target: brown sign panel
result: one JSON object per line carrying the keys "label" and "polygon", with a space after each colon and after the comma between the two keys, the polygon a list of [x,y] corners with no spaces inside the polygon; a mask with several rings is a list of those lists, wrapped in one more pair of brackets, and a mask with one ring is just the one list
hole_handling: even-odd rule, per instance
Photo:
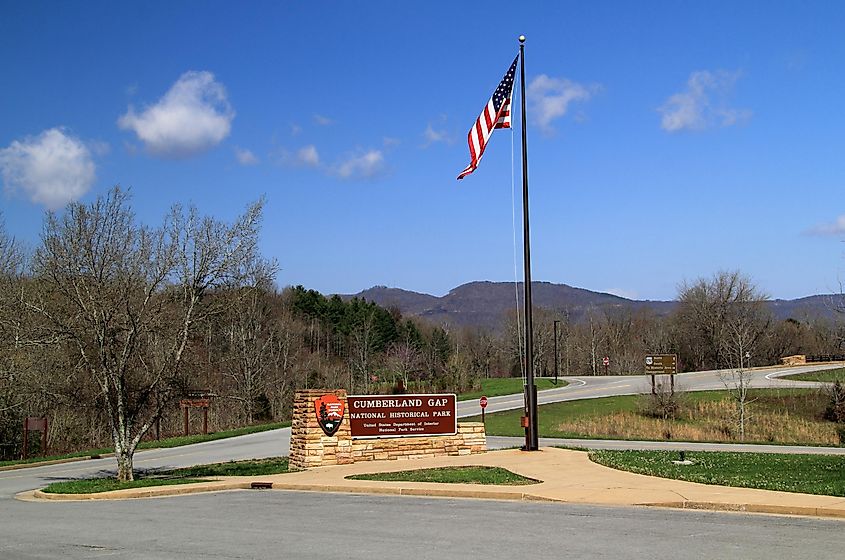
{"label": "brown sign panel", "polygon": [[180,406],[184,407],[201,408],[207,408],[211,405],[209,399],[180,399]]}
{"label": "brown sign panel", "polygon": [[27,417],[25,420],[24,428],[28,430],[37,431],[46,431],[47,427],[47,421],[46,417]]}
{"label": "brown sign panel", "polygon": [[677,354],[654,354],[646,356],[645,361],[645,370],[646,374],[650,374],[671,375],[676,374],[678,370],[677,365]]}
{"label": "brown sign panel", "polygon": [[407,395],[385,395],[351,396],[347,398],[352,438],[399,437],[447,435],[457,434],[456,401],[456,394],[409,394]]}

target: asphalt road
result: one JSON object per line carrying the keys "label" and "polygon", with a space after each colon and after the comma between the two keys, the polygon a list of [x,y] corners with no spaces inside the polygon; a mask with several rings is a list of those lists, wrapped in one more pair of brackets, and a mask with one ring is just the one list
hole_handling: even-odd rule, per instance
{"label": "asphalt road", "polygon": [[[235,460],[270,457],[287,455],[289,450],[290,428],[286,428],[237,437],[167,449],[139,451],[135,456],[134,463],[136,470],[171,468]],[[105,457],[101,459],[83,461],[0,472],[0,508],[4,507],[2,499],[7,499],[22,491],[38,488],[55,481],[96,476],[114,475],[116,471],[116,463],[114,457]]]}
{"label": "asphalt road", "polygon": [[841,558],[845,537],[842,521],[773,516],[631,508],[596,507],[540,503],[439,499],[267,491],[235,491],[170,498],[107,502],[46,503],[4,502],[0,508],[0,557],[5,560],[118,558],[123,559],[167,560],[186,558],[243,559],[249,558],[373,560],[398,558],[419,560],[532,558],[538,560],[567,558],[614,559],[742,559]]}
{"label": "asphalt road", "polygon": [[[635,376],[597,376],[563,377],[569,384],[565,387],[540,391],[538,395],[538,404],[545,404],[564,401],[624,395],[649,393],[651,389],[651,377],[643,375]],[[825,385],[820,383],[796,381],[777,378],[788,375],[843,367],[843,364],[825,364],[784,368],[756,368],[750,371],[750,387],[755,388],[781,387],[786,388],[811,388]],[[721,390],[726,389],[721,377],[723,372],[719,370],[704,371],[679,374],[675,376],[676,390],[692,391]],[[523,408],[523,398],[521,394],[489,398],[486,412],[490,413]],[[458,407],[458,417],[481,415],[481,410],[477,400],[459,402]],[[662,381],[669,383],[667,376],[663,376]],[[656,379],[661,382],[661,376]]]}

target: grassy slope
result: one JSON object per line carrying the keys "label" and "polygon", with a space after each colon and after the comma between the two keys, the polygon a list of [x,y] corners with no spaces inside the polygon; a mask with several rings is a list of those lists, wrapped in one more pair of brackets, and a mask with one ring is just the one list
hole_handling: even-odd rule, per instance
{"label": "grassy slope", "polygon": [[[619,413],[628,413],[635,417],[646,397],[639,395],[630,395],[573,401],[542,405],[539,412],[539,432],[542,437],[581,438],[625,438],[617,434],[589,434],[576,431],[560,430],[561,424],[588,421]],[[753,389],[750,395],[758,400],[751,405],[761,411],[784,411],[795,421],[809,422],[820,417],[823,406],[822,402],[814,398],[814,390]],[[520,427],[521,409],[493,414],[488,414],[486,418],[487,435],[510,436],[524,436],[524,429]],[[684,396],[691,405],[713,403],[730,397],[723,391],[691,392]],[[696,422],[689,420],[677,420],[676,425],[695,428]],[[638,436],[634,434],[627,439],[663,439],[660,437]],[[734,441],[727,437],[709,439],[706,441]],[[466,419],[470,421],[480,421],[480,416]]]}
{"label": "grassy slope", "polygon": [[666,451],[603,451],[590,452],[590,457],[594,462],[614,468],[636,473],[701,483],[782,491],[839,496],[845,496],[845,456],[711,452],[691,452],[686,454],[686,458],[693,461],[693,465],[676,465],[671,462],[678,459],[678,453]]}
{"label": "grassy slope", "polygon": [[[615,411],[638,411],[638,395],[580,400],[542,405],[539,407],[538,424],[540,435],[544,437],[577,437],[578,433],[558,432],[557,427],[563,419],[587,416],[600,416]],[[486,429],[487,435],[507,436],[524,436],[524,430],[520,425],[520,418],[523,414],[522,410],[514,410],[486,415]],[[469,421],[480,421],[480,415],[465,419]]]}
{"label": "grassy slope", "polygon": [[785,379],[803,381],[830,382],[839,381],[841,383],[845,383],[845,368],[834,369],[804,373],[782,377]]}
{"label": "grassy slope", "polygon": [[[492,378],[481,380],[481,390],[458,395],[458,400],[464,401],[465,400],[477,399],[483,396],[492,397],[513,394],[521,394],[523,391],[523,383],[522,378]],[[556,386],[551,379],[541,378],[537,378],[535,381],[538,391],[555,388],[565,387],[567,384],[564,380],[559,380]]]}
{"label": "grassy slope", "polygon": [[[200,434],[185,436],[179,436],[158,440],[144,441],[139,445],[139,449],[169,448],[251,434],[291,426],[287,423],[275,423],[251,426],[211,433],[206,435]],[[25,461],[20,460],[10,461],[0,461],[0,467],[19,464],[34,463],[46,461],[83,457],[87,458],[112,453],[114,448],[101,448],[66,454],[30,458]]]}

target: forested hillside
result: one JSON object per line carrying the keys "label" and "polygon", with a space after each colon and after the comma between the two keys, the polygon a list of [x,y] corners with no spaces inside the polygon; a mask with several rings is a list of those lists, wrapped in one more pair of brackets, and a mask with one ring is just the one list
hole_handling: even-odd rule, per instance
{"label": "forested hillside", "polygon": [[[180,400],[197,389],[211,394],[210,430],[289,419],[293,392],[301,388],[342,388],[354,393],[383,393],[405,390],[462,392],[478,387],[480,378],[522,374],[522,318],[484,295],[487,285],[454,290],[449,299],[486,313],[488,325],[467,324],[457,312],[425,313],[438,297],[414,295],[411,303],[377,303],[366,297],[327,296],[301,286],[278,289],[275,284],[276,263],[258,253],[262,205],[259,200],[229,224],[178,205],[156,226],[137,223],[128,194],[119,188],[89,204],[72,203],[62,212],[45,214],[41,244],[30,251],[0,230],[0,460],[20,455],[22,422],[26,416],[46,416],[49,421],[49,445],[53,452],[114,446],[124,476],[131,472],[131,457],[140,441],[154,437],[153,427],[160,423],[162,436],[181,432]],[[763,293],[739,272],[721,272],[683,286],[672,309],[624,305],[624,299],[603,293],[604,305],[550,306],[557,292],[551,284],[538,286],[534,318],[535,373],[552,376],[557,362],[561,376],[603,374],[602,357],[610,357],[609,374],[642,373],[645,353],[677,352],[684,370],[772,364],[784,355],[842,353],[845,329],[838,313],[779,318]],[[571,292],[573,305],[589,292]],[[514,285],[493,286],[495,294]],[[555,360],[555,322],[558,352]]]}

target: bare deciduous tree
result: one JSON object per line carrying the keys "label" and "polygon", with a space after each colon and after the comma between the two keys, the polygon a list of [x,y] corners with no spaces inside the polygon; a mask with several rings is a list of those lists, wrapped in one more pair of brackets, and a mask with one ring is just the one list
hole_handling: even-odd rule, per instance
{"label": "bare deciduous tree", "polygon": [[35,286],[28,303],[74,358],[75,383],[96,385],[110,426],[118,467],[118,480],[133,480],[133,459],[136,448],[165,406],[191,383],[180,374],[188,343],[197,326],[221,310],[204,298],[212,290],[242,286],[258,263],[257,240],[262,203],[254,204],[231,225],[198,215],[196,209],[175,206],[163,226],[154,229],[138,224],[131,209],[127,192],[117,188],[89,205],[71,203],[62,215],[48,213],[40,246],[33,259]]}
{"label": "bare deciduous tree", "polygon": [[749,419],[748,407],[751,376],[748,359],[756,351],[756,347],[771,323],[770,312],[764,307],[768,297],[757,289],[748,277],[738,271],[717,273],[712,279],[701,279],[690,285],[684,283],[679,294],[679,308],[676,317],[684,330],[696,344],[702,345],[697,350],[696,355],[710,360],[698,365],[727,369],[720,372],[721,379],[736,404],[736,414],[740,437],[744,439],[746,426]]}

